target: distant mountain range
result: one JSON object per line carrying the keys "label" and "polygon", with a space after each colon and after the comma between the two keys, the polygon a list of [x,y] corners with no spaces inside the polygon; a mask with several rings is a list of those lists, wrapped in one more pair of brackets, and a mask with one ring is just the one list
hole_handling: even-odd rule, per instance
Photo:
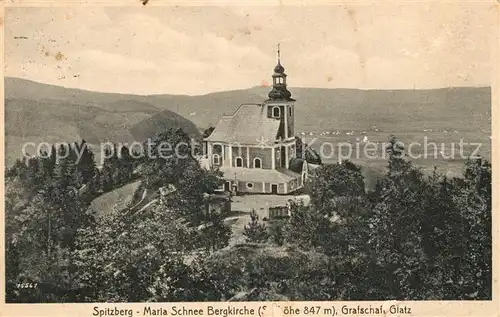
{"label": "distant mountain range", "polygon": [[[193,136],[199,136],[202,130],[216,124],[221,115],[233,113],[241,103],[261,102],[267,98],[269,87],[256,87],[248,89],[213,93],[199,96],[175,95],[132,95],[96,92],[66,88],[15,78],[6,77],[5,82],[5,117],[7,164],[17,157],[23,142],[57,142],[84,139],[94,144],[108,140],[116,142],[130,142],[134,140],[143,140],[164,129],[180,127]],[[489,130],[491,119],[491,87],[465,88],[449,88],[430,90],[375,90],[296,88],[291,87],[292,97],[296,99],[296,131],[328,131],[341,130],[368,131],[374,128],[392,133],[407,133],[421,131],[425,129],[443,129],[476,132]]]}

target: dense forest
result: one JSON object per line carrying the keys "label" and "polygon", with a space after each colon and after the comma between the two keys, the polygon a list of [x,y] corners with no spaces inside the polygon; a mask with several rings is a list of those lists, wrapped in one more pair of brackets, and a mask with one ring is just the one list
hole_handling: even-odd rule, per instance
{"label": "dense forest", "polygon": [[[360,167],[348,161],[315,169],[307,185],[312,204],[293,203],[290,217],[270,220],[261,219],[254,213],[248,214],[248,225],[243,229],[246,242],[230,246],[231,228],[223,221],[227,215],[205,212],[206,194],[214,192],[221,184],[220,172],[203,170],[193,156],[133,159],[128,149],[114,150],[101,167],[96,167],[93,153],[84,142],[69,144],[65,147],[84,149],[80,160],[73,154],[57,161],[55,153],[67,150],[62,146],[40,156],[18,161],[6,171],[6,302],[69,302],[274,300],[387,300],[492,299],[491,184],[491,163],[481,159],[468,160],[465,164],[463,177],[451,179],[437,173],[426,175],[405,157],[403,149],[393,137],[387,149],[389,156],[386,173],[377,183],[374,191],[366,192]],[[170,199],[157,202],[140,213],[126,208],[104,215],[90,207],[92,200],[134,180],[140,180],[141,184],[132,204],[139,199],[144,188],[154,191],[166,186],[176,188]],[[170,130],[157,136],[156,141],[190,144],[188,135],[180,130]]]}

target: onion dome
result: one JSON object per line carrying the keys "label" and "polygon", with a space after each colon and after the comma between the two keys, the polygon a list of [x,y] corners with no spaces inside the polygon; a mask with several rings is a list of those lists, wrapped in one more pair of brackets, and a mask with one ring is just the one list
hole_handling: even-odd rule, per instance
{"label": "onion dome", "polygon": [[283,66],[281,65],[279,60],[278,59],[278,63],[274,69],[274,72],[277,74],[283,74],[285,70]]}

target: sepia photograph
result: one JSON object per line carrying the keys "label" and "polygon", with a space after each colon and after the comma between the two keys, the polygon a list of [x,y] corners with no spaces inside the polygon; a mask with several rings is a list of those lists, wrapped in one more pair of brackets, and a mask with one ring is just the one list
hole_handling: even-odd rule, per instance
{"label": "sepia photograph", "polygon": [[179,305],[167,309],[147,307],[122,313],[94,306],[87,316],[159,316],[166,315],[263,316],[261,306],[255,311],[226,305],[233,302],[350,301],[354,304],[328,308],[302,307],[291,315],[411,315],[409,306],[359,305],[360,301],[493,301],[493,239],[492,172],[492,98],[497,71],[494,56],[498,55],[498,8],[493,1],[308,5],[163,6],[137,0],[134,6],[13,6],[4,8],[3,22],[4,58],[4,181],[5,305],[33,303],[155,303],[226,302],[219,313],[211,305],[201,313]]}

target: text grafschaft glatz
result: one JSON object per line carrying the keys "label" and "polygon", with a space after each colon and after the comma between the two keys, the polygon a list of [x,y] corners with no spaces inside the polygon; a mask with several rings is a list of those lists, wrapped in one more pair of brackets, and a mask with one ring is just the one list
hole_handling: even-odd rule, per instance
{"label": "text grafschaft glatz", "polygon": [[216,316],[220,317],[253,316],[261,317],[278,315],[283,316],[307,316],[311,315],[326,316],[346,316],[365,315],[369,316],[378,315],[412,315],[412,309],[405,305],[382,305],[378,306],[370,305],[333,305],[325,303],[324,305],[312,306],[306,305],[302,307],[267,303],[269,304],[249,307],[245,305],[241,306],[230,306],[220,307],[209,306],[202,308],[194,308],[182,306],[145,306],[140,309],[128,309],[116,307],[104,307],[94,306],[92,316],[97,316],[101,317],[108,316]]}

